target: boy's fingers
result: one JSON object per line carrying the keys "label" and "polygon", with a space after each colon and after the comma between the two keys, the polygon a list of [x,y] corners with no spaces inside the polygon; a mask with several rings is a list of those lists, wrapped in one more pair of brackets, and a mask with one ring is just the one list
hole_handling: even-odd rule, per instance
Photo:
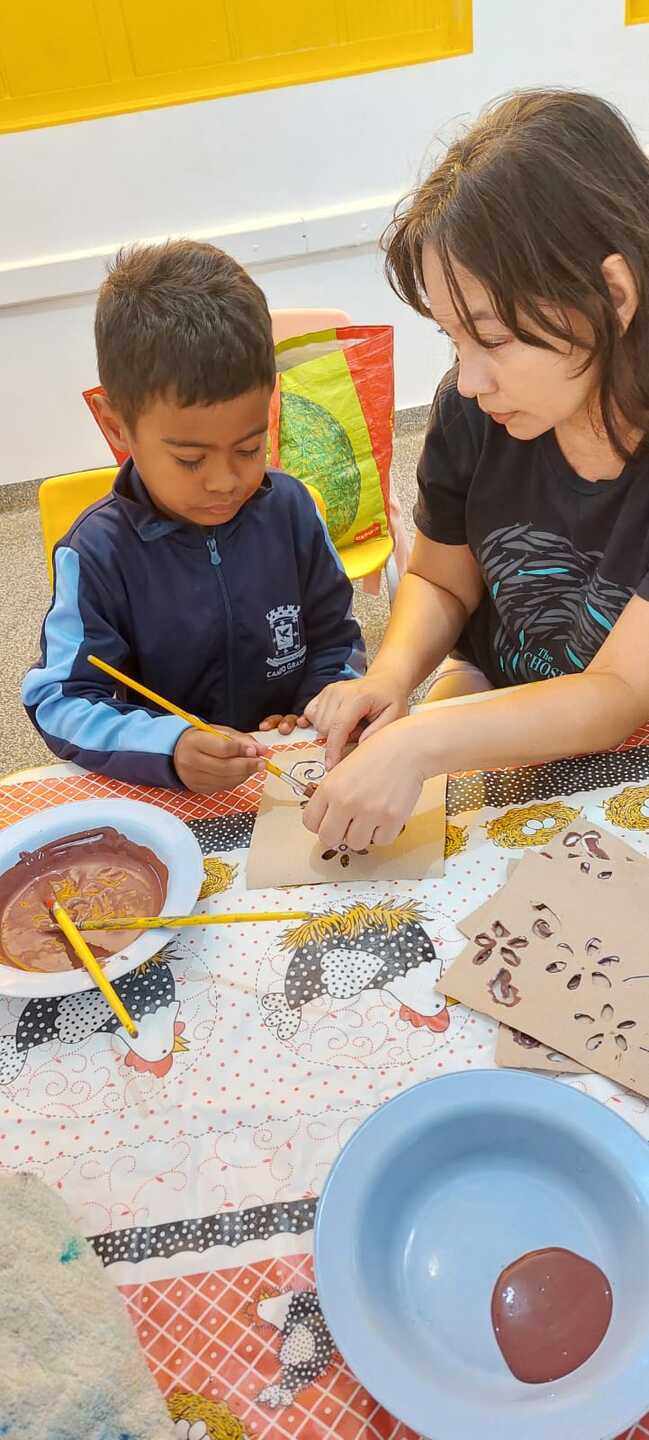
{"label": "boy's fingers", "polygon": [[192,787],[202,793],[211,793],[217,790],[234,788],[258,772],[259,762],[243,758],[238,758],[228,762],[226,773],[222,767],[197,767],[192,773]]}
{"label": "boy's fingers", "polygon": [[[229,727],[225,727],[221,730],[214,732],[212,738],[223,743],[228,739],[236,740],[242,748],[237,753],[245,754],[251,756],[270,754],[270,748],[262,741],[256,740],[254,736],[246,732],[240,732]],[[200,732],[208,735],[211,732]]]}
{"label": "boy's fingers", "polygon": [[297,724],[299,728],[310,728],[311,723],[305,714],[297,718]]}
{"label": "boy's fingers", "polygon": [[207,732],[197,732],[201,735],[196,747],[197,754],[211,760],[216,761],[244,756],[255,758],[264,747],[259,747],[252,737],[242,734],[218,735]]}
{"label": "boy's fingers", "polygon": [[292,733],[296,725],[304,725],[308,726],[309,722],[304,720],[304,718],[291,713],[287,715],[277,713],[267,717],[259,724],[259,730],[269,730],[276,729],[282,734],[286,735]]}

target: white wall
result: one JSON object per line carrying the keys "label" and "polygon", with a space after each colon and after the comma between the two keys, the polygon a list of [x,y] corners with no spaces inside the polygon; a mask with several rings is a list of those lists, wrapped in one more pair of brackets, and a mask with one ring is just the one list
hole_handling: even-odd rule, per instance
{"label": "white wall", "polygon": [[92,328],[94,293],[108,254],[124,241],[183,233],[219,239],[253,269],[274,307],[326,303],[348,309],[356,322],[390,321],[396,327],[397,405],[426,403],[448,356],[442,340],[394,299],[383,280],[374,244],[394,199],[410,186],[434,137],[451,133],[454,119],[472,117],[485,100],[516,86],[562,84],[591,89],[617,102],[646,143],[649,138],[649,25],[625,28],[621,0],[474,0],[475,51],[466,57],[309,86],[272,91],[7,136],[0,141],[0,444],[0,484],[105,462],[107,450],[78,393],[95,379]]}

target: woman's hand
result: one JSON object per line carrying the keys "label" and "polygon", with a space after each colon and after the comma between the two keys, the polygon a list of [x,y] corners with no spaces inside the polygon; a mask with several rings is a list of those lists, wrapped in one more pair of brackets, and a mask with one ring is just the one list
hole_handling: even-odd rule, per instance
{"label": "woman's hand", "polygon": [[404,719],[376,733],[335,768],[319,785],[303,814],[304,823],[309,830],[317,834],[324,846],[334,848],[345,842],[352,850],[364,850],[371,844],[388,845],[397,838],[416,804],[425,778],[424,767],[411,731],[411,722]]}
{"label": "woman's hand", "polygon": [[326,764],[329,770],[338,764],[348,742],[359,728],[363,726],[360,738],[364,741],[388,724],[407,714],[407,698],[391,676],[377,672],[356,681],[342,681],[329,685],[306,706],[305,716],[318,732],[327,737]]}

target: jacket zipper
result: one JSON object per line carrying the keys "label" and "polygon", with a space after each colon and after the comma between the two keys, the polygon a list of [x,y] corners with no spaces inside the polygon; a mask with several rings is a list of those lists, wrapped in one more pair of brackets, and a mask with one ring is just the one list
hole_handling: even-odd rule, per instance
{"label": "jacket zipper", "polygon": [[222,571],[222,563],[216,540],[215,533],[206,540],[211,565],[215,568],[224,608],[226,623],[226,649],[228,702],[227,707],[228,723],[236,728],[233,651],[234,645],[232,608],[226,583]]}

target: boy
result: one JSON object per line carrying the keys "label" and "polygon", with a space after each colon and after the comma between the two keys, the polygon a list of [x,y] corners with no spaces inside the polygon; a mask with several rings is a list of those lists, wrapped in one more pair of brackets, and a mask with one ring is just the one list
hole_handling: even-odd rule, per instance
{"label": "boy", "polygon": [[[351,611],[352,591],[307,489],[293,478],[264,468],[269,407],[276,377],[270,314],[263,293],[236,261],[207,244],[183,240],[121,252],[100,291],[95,324],[99,376],[106,395],[95,397],[96,414],[106,435],[131,456],[118,474],[111,495],[84,512],[56,548],[54,597],[42,631],[40,662],[25,677],[22,697],[31,719],[51,749],[62,758],[126,782],[210,792],[234,786],[262,767],[265,748],[243,731],[279,723],[284,734],[299,724],[306,704],[330,682],[364,673],[364,645]],[[93,653],[192,713],[232,732],[228,741],[187,726],[185,722],[142,705],[135,693],[116,693],[114,684],[87,661]]]}

